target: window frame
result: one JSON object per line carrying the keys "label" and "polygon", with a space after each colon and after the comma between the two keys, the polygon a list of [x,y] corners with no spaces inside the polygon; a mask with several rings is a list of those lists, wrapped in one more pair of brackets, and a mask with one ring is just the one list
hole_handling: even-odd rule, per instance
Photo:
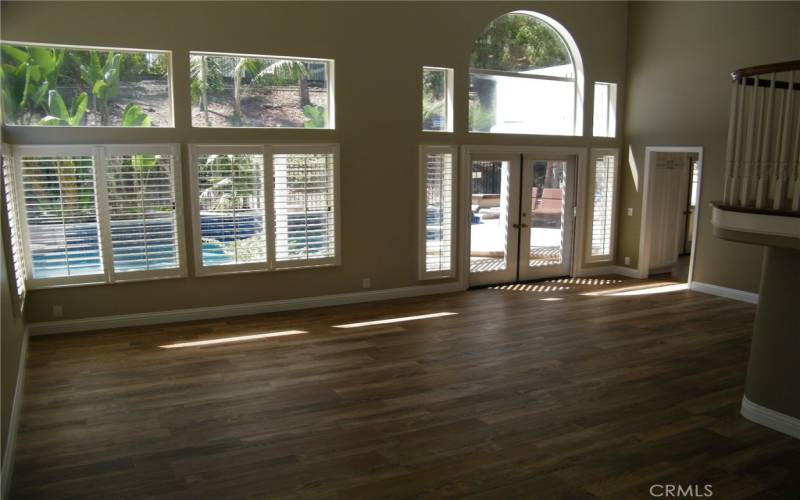
{"label": "window frame", "polygon": [[34,47],[74,49],[87,51],[106,52],[110,51],[132,53],[157,53],[166,55],[168,69],[167,82],[170,110],[170,125],[145,127],[114,125],[83,125],[65,126],[30,124],[6,124],[4,112],[0,124],[5,127],[16,127],[30,129],[112,129],[130,130],[146,128],[159,129],[176,129],[175,107],[173,50],[159,49],[97,46],[20,41],[0,39],[0,45],[18,45]]}
{"label": "window frame", "polygon": [[[24,248],[24,240],[21,231],[20,219],[17,214],[16,194],[14,158],[10,147],[4,143],[0,143],[0,154],[6,158],[4,165],[2,193],[2,207],[0,211],[4,213],[3,225],[9,230],[4,233],[2,243],[6,251],[6,267],[12,289],[12,306],[15,316],[21,317],[24,312],[25,299],[27,294],[25,253]],[[7,195],[6,185],[11,195],[11,200]]]}
{"label": "window frame", "polygon": [[[522,132],[505,132],[477,131],[469,130],[469,116],[467,116],[467,133],[474,134],[512,135],[550,137],[584,137],[584,115],[586,106],[585,89],[585,72],[582,55],[574,38],[568,29],[556,19],[538,12],[523,9],[507,12],[494,18],[491,22],[502,17],[510,15],[527,15],[543,23],[557,34],[566,47],[569,54],[574,71],[574,77],[570,78],[542,75],[533,75],[509,71],[485,69],[468,67],[468,76],[475,75],[508,77],[553,81],[574,82],[573,110],[573,121],[572,125],[573,133],[569,134],[557,134],[549,133],[545,134]],[[481,29],[486,28],[488,24]]]}
{"label": "window frame", "polygon": [[[16,145],[12,147],[14,161],[16,210],[20,223],[26,271],[26,289],[31,290],[82,285],[110,284],[186,277],[187,273],[182,195],[180,148],[179,144],[137,144],[133,145],[111,144],[76,145],[49,145]],[[102,272],[84,275],[46,278],[34,278],[28,228],[27,213],[24,204],[24,196],[20,196],[24,191],[22,176],[18,175],[22,167],[22,159],[26,156],[89,156],[93,158],[93,177],[95,197],[95,211],[97,215],[100,259],[103,267]],[[116,272],[113,267],[113,249],[110,237],[110,223],[105,170],[105,158],[109,151],[116,154],[168,154],[172,156],[173,193],[175,198],[176,244],[178,267],[166,269],[123,272]]]}
{"label": "window frame", "polygon": [[[283,270],[322,267],[336,266],[341,264],[341,229],[340,190],[340,148],[338,144],[277,144],[269,146],[269,179],[267,183],[270,189],[268,215],[268,226],[269,232],[267,240],[268,244],[268,260],[272,270]],[[315,259],[305,259],[306,264],[298,264],[299,260],[276,261],[275,243],[277,236],[275,225],[275,215],[274,169],[273,162],[275,154],[332,154],[334,163],[333,167],[334,193],[334,257]]]}
{"label": "window frame", "polygon": [[[616,236],[620,183],[620,165],[619,161],[620,155],[618,148],[591,148],[589,158],[589,165],[587,193],[589,197],[587,204],[587,212],[585,262],[590,263],[615,262]],[[614,176],[612,189],[611,222],[609,229],[610,234],[608,254],[592,255],[592,242],[594,210],[594,198],[596,171],[596,159],[611,155],[614,159]]]}
{"label": "window frame", "polygon": [[[418,230],[417,234],[418,242],[418,280],[427,280],[453,278],[457,277],[457,251],[459,239],[457,234],[459,206],[458,183],[459,185],[458,147],[451,145],[422,145],[419,147],[418,164]],[[452,158],[451,165],[451,211],[452,215],[450,221],[450,269],[446,271],[429,272],[426,265],[427,259],[427,200],[426,196],[427,182],[427,158],[428,154],[451,154]]]}
{"label": "window frame", "polygon": [[[258,272],[267,272],[337,266],[341,264],[341,237],[340,148],[338,144],[299,144],[191,144],[189,148],[191,161],[190,175],[191,209],[195,276],[199,277]],[[265,215],[266,258],[264,262],[255,262],[209,266],[203,265],[202,252],[202,240],[199,213],[200,214],[197,157],[206,154],[263,154],[263,184]],[[275,223],[273,161],[273,154],[293,154],[291,153],[308,154],[334,154],[334,205],[335,223],[334,227],[335,257],[310,260],[311,264],[299,264],[295,261],[287,261],[277,262],[275,258]]]}
{"label": "window frame", "polygon": [[[443,71],[445,75],[445,118],[446,122],[443,130],[430,130],[424,128],[424,121],[421,116],[420,121],[423,125],[421,128],[422,132],[429,133],[454,133],[454,102],[453,98],[454,86],[454,69],[446,67],[422,65],[422,74],[424,80],[425,70]],[[424,87],[420,95],[424,98]]]}
{"label": "window frame", "polygon": [[[599,138],[615,139],[617,136],[617,124],[618,84],[613,82],[596,81],[593,85],[592,128],[592,137]],[[605,127],[607,131],[607,135],[599,135],[595,134],[595,118],[597,102],[597,90],[598,86],[605,86],[608,92],[608,96],[606,106],[606,120]]]}
{"label": "window frame", "polygon": [[[231,127],[207,126],[196,126],[192,119],[192,109],[193,105],[190,98],[189,107],[189,124],[192,129],[225,130],[235,130],[239,129],[244,130],[250,129],[255,130],[305,130],[328,131],[336,130],[335,95],[335,60],[333,59],[296,56],[287,56],[260,54],[253,54],[233,52],[221,52],[198,50],[188,50],[188,57],[195,55],[218,57],[231,57],[271,59],[292,60],[322,63],[326,64],[328,104],[326,119],[326,127],[308,129],[304,127],[255,127],[251,126]],[[191,77],[189,80],[191,84]]]}

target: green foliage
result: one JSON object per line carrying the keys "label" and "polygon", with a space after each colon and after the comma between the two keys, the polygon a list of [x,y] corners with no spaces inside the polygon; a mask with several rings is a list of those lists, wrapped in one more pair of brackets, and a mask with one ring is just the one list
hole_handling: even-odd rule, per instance
{"label": "green foliage", "polygon": [[494,20],[484,30],[474,44],[470,59],[470,67],[474,68],[510,71],[523,71],[565,64],[569,64],[571,60],[568,49],[558,34],[544,22],[527,14],[507,14]]}
{"label": "green foliage", "polygon": [[71,110],[68,110],[60,94],[57,90],[50,90],[48,94],[48,106],[51,113],[39,121],[40,125],[63,126],[73,126],[80,125],[86,112],[88,100],[86,92],[81,93],[74,102]]}
{"label": "green foliage", "polygon": [[307,106],[303,106],[303,113],[306,118],[304,125],[305,128],[325,128],[326,124],[326,112],[324,106],[305,105]]}
{"label": "green foliage", "polygon": [[478,101],[471,100],[469,104],[469,130],[479,132],[487,132],[491,131],[491,127],[495,125],[495,113],[489,110],[485,110]]}
{"label": "green foliage", "polygon": [[65,49],[52,49],[40,47],[19,47],[3,44],[2,49],[3,60],[0,75],[2,82],[2,97],[6,123],[28,123],[35,110],[48,111],[46,99],[50,90],[55,88],[59,73],[64,61]]}
{"label": "green foliage", "polygon": [[90,88],[92,95],[92,108],[97,112],[98,106],[101,113],[101,121],[104,126],[108,124],[108,102],[119,94],[120,70],[122,62],[126,55],[119,53],[109,52],[103,62],[99,53],[94,51],[89,53],[89,61],[84,61],[73,55],[80,68],[81,80]]}
{"label": "green foliage", "polygon": [[126,127],[151,127],[151,121],[147,114],[142,111],[139,107],[131,103],[125,107],[122,117],[120,125]]}

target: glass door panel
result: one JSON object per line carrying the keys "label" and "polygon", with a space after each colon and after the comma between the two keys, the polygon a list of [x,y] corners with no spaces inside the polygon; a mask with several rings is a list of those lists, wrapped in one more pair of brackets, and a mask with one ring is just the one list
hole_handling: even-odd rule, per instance
{"label": "glass door panel", "polygon": [[543,159],[525,155],[523,159],[522,190],[521,239],[522,245],[519,263],[519,280],[541,279],[569,275],[572,250],[575,190],[575,162],[569,158]]}
{"label": "glass door panel", "polygon": [[518,155],[502,156],[489,156],[473,155],[470,172],[471,177],[470,222],[470,285],[476,285],[516,281],[518,244],[518,211],[519,159]]}

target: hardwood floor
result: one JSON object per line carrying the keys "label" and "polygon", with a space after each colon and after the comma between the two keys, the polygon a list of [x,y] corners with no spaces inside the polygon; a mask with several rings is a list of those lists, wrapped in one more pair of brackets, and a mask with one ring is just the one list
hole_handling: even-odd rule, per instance
{"label": "hardwood floor", "polygon": [[[739,415],[754,306],[688,291],[635,295],[595,294],[658,283],[611,277],[603,279],[565,280],[410,299],[231,319],[32,338],[11,498],[270,498],[338,496],[342,498],[399,497],[568,498],[649,498],[652,484],[712,485],[714,498],[799,498],[800,442],[747,421]],[[171,344],[295,330],[307,332],[195,347],[163,348]],[[334,325],[445,312],[457,314],[344,329]]]}

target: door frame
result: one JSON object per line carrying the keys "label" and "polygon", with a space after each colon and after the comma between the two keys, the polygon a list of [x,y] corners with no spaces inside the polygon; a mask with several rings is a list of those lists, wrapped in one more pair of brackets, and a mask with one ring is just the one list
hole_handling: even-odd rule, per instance
{"label": "door frame", "polygon": [[646,146],[645,151],[645,164],[643,182],[643,189],[640,230],[638,265],[639,278],[644,279],[649,276],[650,253],[651,245],[650,237],[652,230],[651,223],[649,219],[652,208],[650,205],[655,187],[653,183],[652,166],[652,160],[653,154],[662,152],[673,153],[698,153],[698,181],[697,188],[698,198],[694,215],[694,224],[690,256],[690,262],[687,283],[690,287],[695,278],[693,278],[696,258],[697,240],[699,231],[701,206],[700,198],[703,176],[703,146]]}
{"label": "door frame", "polygon": [[470,270],[469,259],[470,237],[470,219],[466,215],[471,207],[471,159],[473,154],[500,154],[504,155],[513,154],[558,154],[575,157],[577,170],[576,203],[576,214],[574,224],[572,259],[570,265],[570,276],[579,276],[583,267],[585,252],[585,239],[586,215],[585,204],[587,186],[588,148],[584,147],[560,146],[508,146],[466,145],[460,147],[458,181],[458,191],[459,229],[458,233],[459,265],[459,282],[464,289],[468,289]]}

